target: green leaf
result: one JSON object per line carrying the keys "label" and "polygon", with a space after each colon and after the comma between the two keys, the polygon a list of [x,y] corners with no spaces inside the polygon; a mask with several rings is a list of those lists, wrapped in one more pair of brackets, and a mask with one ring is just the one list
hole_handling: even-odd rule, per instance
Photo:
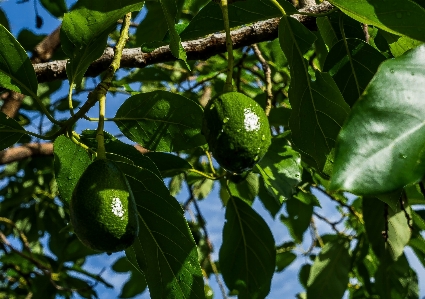
{"label": "green leaf", "polygon": [[147,12],[146,16],[141,22],[137,28],[135,35],[137,44],[140,45],[157,41],[162,41],[168,31],[168,27],[166,19],[163,14],[162,8],[160,2],[147,1],[145,5]]}
{"label": "green leaf", "polygon": [[330,50],[340,39],[340,37],[338,33],[332,25],[329,17],[320,17],[316,18],[316,23],[320,33],[325,43]]}
{"label": "green leaf", "polygon": [[1,87],[34,97],[37,93],[38,83],[34,69],[31,62],[28,57],[26,52],[9,31],[2,25],[0,25],[0,87]]}
{"label": "green leaf", "polygon": [[206,143],[205,139],[201,132],[203,117],[203,111],[200,105],[196,102],[180,95],[169,92],[157,91],[135,95],[127,99],[117,111],[115,118],[119,118],[115,122],[126,137],[140,144],[147,149],[155,151],[178,151],[193,148],[202,145]]}
{"label": "green leaf", "polygon": [[[112,160],[124,162],[146,169],[154,173],[160,177],[161,175],[159,170],[155,163],[148,157],[140,152],[135,147],[122,142],[109,133],[104,131],[105,147],[106,153],[108,158]],[[81,141],[86,144],[90,146],[93,150],[97,150],[97,142],[96,138],[97,130],[84,130],[81,134]]]}
{"label": "green leaf", "polygon": [[54,156],[55,176],[59,191],[60,197],[65,204],[69,204],[74,189],[80,177],[91,162],[91,161],[86,151],[81,147],[73,142],[68,138],[62,135],[54,141]]}
{"label": "green leaf", "polygon": [[[259,192],[259,178],[257,174],[250,172],[246,177],[246,178],[239,182],[234,182],[230,180],[228,183],[228,187],[231,193],[231,195],[239,198],[246,202],[247,204],[252,205],[255,198]],[[224,179],[221,183],[221,188],[224,189],[223,192],[220,193],[223,204],[226,205],[230,197],[227,190],[223,185],[227,183]]]}
{"label": "green leaf", "polygon": [[260,175],[259,190],[258,196],[263,205],[271,215],[274,218],[277,214],[282,206],[282,202],[274,196],[270,195],[270,194],[266,188],[265,183],[262,177]]}
{"label": "green leaf", "polygon": [[[387,0],[385,3],[377,1],[363,0],[357,0],[354,6],[351,0],[330,0],[329,2],[337,7],[346,14],[361,23],[372,25],[394,34],[407,36],[414,39],[425,41],[425,9],[410,0],[401,1],[397,0]],[[409,26],[406,26],[406,22],[408,22]]]}
{"label": "green leaf", "polygon": [[379,33],[381,33],[388,43],[391,52],[394,57],[396,57],[400,56],[410,49],[413,49],[422,44],[423,42],[404,36],[401,37],[384,31],[383,31]]}
{"label": "green leaf", "polygon": [[315,82],[310,79],[308,62],[303,56],[311,47],[316,38],[309,30],[296,20],[290,17],[283,16],[279,25],[279,40],[283,51],[288,59],[291,75],[291,84],[289,88],[289,96],[292,112],[289,125],[292,132],[292,140],[295,148],[299,150],[304,160],[321,172],[324,168],[328,157],[333,149],[336,137],[348,113],[349,109],[339,91],[337,86],[330,75],[326,73],[315,72]]}
{"label": "green leaf", "polygon": [[149,152],[144,155],[151,159],[155,164],[160,172],[162,177],[171,177],[184,172],[188,169],[192,169],[193,168],[187,161],[183,159],[178,156],[172,154],[157,152]]}
{"label": "green leaf", "polygon": [[286,207],[288,218],[281,214],[281,220],[287,227],[292,237],[298,243],[302,243],[304,233],[310,225],[311,219],[313,212],[313,205],[308,205],[293,197],[286,201]]}
{"label": "green leaf", "polygon": [[400,190],[396,190],[396,191],[384,194],[379,195],[375,196],[380,200],[387,204],[392,210],[397,212],[399,208],[399,202],[401,194],[401,192]]}
{"label": "green leaf", "polygon": [[125,283],[122,288],[120,293],[119,298],[132,298],[141,293],[144,292],[147,286],[144,275],[134,267],[133,267],[126,257],[122,257],[113,264],[111,268],[116,272],[123,273],[130,273],[130,277]]}
{"label": "green leaf", "polygon": [[127,257],[133,266],[144,273],[151,297],[160,299],[169,298],[204,298],[204,288],[202,275],[198,260],[197,249],[179,203],[170,195],[162,180],[151,171],[124,163],[118,162],[117,164],[126,175],[135,198],[140,218],[139,225],[139,235],[134,244],[126,250]]}
{"label": "green leaf", "polygon": [[67,12],[67,7],[65,1],[66,0],[40,0],[40,2],[45,9],[50,13],[57,18],[59,18],[63,16],[63,14]]}
{"label": "green leaf", "polygon": [[405,299],[415,299],[419,298],[418,276],[409,264],[405,254],[402,254],[396,263],[387,263],[387,261],[381,261],[375,276],[375,283],[377,294],[381,296],[380,298]]}
{"label": "green leaf", "polygon": [[[231,28],[242,26],[251,23],[276,17],[280,17],[282,13],[270,1],[262,0],[247,0],[231,3],[228,8],[229,22]],[[199,11],[182,33],[180,35],[183,41],[191,40],[213,33],[223,31],[224,27],[223,16],[219,5],[215,2],[211,1]],[[288,14],[292,14],[297,12],[293,5],[286,1],[278,1]]]}
{"label": "green leaf", "polygon": [[277,272],[281,272],[287,267],[295,260],[297,256],[293,252],[289,251],[283,251],[285,252],[281,252],[277,253],[276,258],[276,270]]}
{"label": "green leaf", "polygon": [[361,40],[355,39],[346,39],[345,41],[341,40],[332,47],[326,60],[323,71],[328,72],[334,79],[346,102],[351,106],[352,106],[361,95],[369,82],[377,71],[378,67],[386,58],[377,50],[368,44]]}
{"label": "green leaf", "polygon": [[425,46],[421,46],[397,58],[383,62],[378,71],[353,109],[338,137],[335,156],[334,168],[330,188],[334,190],[343,190],[358,194],[381,194],[399,189],[422,178],[425,172],[425,159],[423,148],[425,141],[425,105],[422,99],[425,91],[425,70]]}
{"label": "green leaf", "polygon": [[421,263],[425,268],[425,239],[421,236],[416,237],[411,239],[410,240],[408,244],[413,250],[416,255]]}
{"label": "green leaf", "polygon": [[344,241],[330,242],[325,245],[318,256],[316,258],[312,266],[307,284],[307,297],[310,299],[321,298],[334,299],[338,299],[342,298],[349,282],[350,262],[350,255],[347,247]]}
{"label": "green leaf", "polygon": [[277,199],[280,203],[292,197],[292,196],[296,191],[296,186],[301,182],[302,170],[300,154],[292,149],[288,144],[288,142],[284,135],[280,137],[276,137],[272,139],[272,143],[263,159],[256,165],[256,167],[263,179],[266,187],[269,193]]}
{"label": "green leaf", "polygon": [[[384,203],[374,198],[365,198],[363,200],[363,216],[367,236],[377,257],[382,260],[389,254],[390,258],[395,261],[403,254],[404,247],[408,243],[411,236],[411,231],[408,225],[405,213],[398,204],[398,210],[386,209]],[[386,230],[386,218],[388,222],[387,240],[385,241],[383,234]],[[410,212],[410,206],[405,209]],[[387,214],[387,218],[383,217]]]}
{"label": "green leaf", "polygon": [[71,12],[65,14],[61,28],[61,45],[64,52],[71,60],[67,67],[67,74],[71,84],[79,84],[91,62],[100,57],[105,49],[108,35],[116,25],[117,20],[121,18],[128,12],[141,10],[144,1],[136,0],[126,0],[122,1],[108,0],[100,2],[88,0],[79,0]]}
{"label": "green leaf", "polygon": [[236,197],[232,197],[229,201],[226,207],[226,221],[223,231],[223,242],[219,252],[219,259],[222,276],[226,284],[230,291],[237,290],[239,298],[265,298],[269,292],[272,277],[275,269],[276,255],[275,244],[273,236],[269,228],[261,216],[256,213],[250,206],[240,199]]}
{"label": "green leaf", "polygon": [[19,132],[13,132],[13,130],[25,131],[24,130],[24,128],[19,125],[14,119],[10,118],[5,114],[2,112],[0,112],[0,150],[1,150],[5,149],[18,142],[22,136],[27,135]]}
{"label": "green leaf", "polygon": [[170,39],[170,49],[173,56],[184,61],[189,69],[189,66],[186,61],[187,56],[185,51],[181,43],[181,40],[179,34],[175,28],[175,24],[178,18],[179,11],[177,1],[179,0],[157,0],[161,5],[164,17],[167,23],[168,27],[168,31]]}

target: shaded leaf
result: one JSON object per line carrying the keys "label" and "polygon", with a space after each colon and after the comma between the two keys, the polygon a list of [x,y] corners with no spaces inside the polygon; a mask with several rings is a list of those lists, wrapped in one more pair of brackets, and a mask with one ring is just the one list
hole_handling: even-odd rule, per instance
{"label": "shaded leaf", "polygon": [[361,95],[369,82],[377,71],[378,67],[386,58],[377,50],[362,40],[354,39],[347,39],[345,40],[341,40],[332,47],[326,60],[323,71],[328,72],[334,79],[346,102],[351,106],[352,106]]}
{"label": "shaded leaf", "polygon": [[310,299],[320,298],[335,299],[341,299],[348,285],[350,268],[350,255],[346,244],[342,240],[339,242],[330,242],[325,245],[315,260],[311,268],[309,278],[307,284],[307,297]]}
{"label": "shaded leaf", "polygon": [[273,217],[275,217],[279,211],[282,205],[282,202],[274,196],[271,195],[268,191],[265,186],[265,183],[262,177],[260,175],[259,190],[258,196],[263,205],[271,215]]}
{"label": "shaded leaf", "polygon": [[315,72],[315,81],[311,80],[308,68],[308,62],[303,56],[311,47],[316,38],[309,30],[296,20],[290,17],[283,16],[279,25],[279,39],[281,47],[287,58],[290,66],[291,78],[291,84],[289,88],[289,98],[292,109],[289,126],[292,132],[292,139],[294,146],[301,154],[304,160],[319,171],[323,171],[328,158],[334,146],[336,137],[348,113],[349,109],[339,91],[337,86],[330,75],[326,73]]}
{"label": "shaded leaf", "polygon": [[[398,206],[398,209],[394,211],[388,208],[386,209],[384,203],[374,198],[363,198],[363,217],[365,224],[366,233],[369,241],[377,257],[381,260],[386,259],[387,254],[394,261],[398,259],[403,253],[404,248],[409,241],[411,234],[404,211]],[[386,226],[385,221],[388,221],[388,226],[387,239],[385,240],[384,235],[386,232]],[[405,210],[410,211],[409,207]],[[387,214],[387,218],[383,217]]]}
{"label": "shaded leaf", "polygon": [[171,177],[184,172],[188,169],[192,169],[193,168],[187,161],[183,159],[178,156],[172,154],[157,152],[149,152],[144,155],[151,159],[155,164],[160,172],[162,177]]}
{"label": "shaded leaf", "polygon": [[422,178],[425,172],[425,159],[423,150],[425,129],[425,105],[422,99],[425,91],[425,73],[424,69],[425,53],[425,46],[420,46],[402,56],[382,63],[378,71],[353,109],[339,135],[336,148],[334,168],[330,188],[334,190],[340,189],[357,194],[381,194],[399,189]]}
{"label": "shaded leaf", "polygon": [[297,257],[296,254],[295,254],[290,251],[285,251],[283,252],[277,253],[276,258],[276,270],[277,272],[281,272],[282,271],[292,263],[296,258]]}
{"label": "shaded leaf", "polygon": [[0,86],[13,91],[34,97],[37,95],[38,83],[34,69],[24,49],[7,29],[2,25],[0,25]]}
{"label": "shaded leaf", "polygon": [[59,18],[63,16],[63,14],[67,12],[67,8],[65,0],[40,0],[40,2],[45,9],[50,13],[57,18]]}
{"label": "shaded leaf", "polygon": [[[231,193],[231,195],[239,198],[246,202],[247,204],[252,205],[253,202],[259,191],[259,179],[258,175],[251,172],[247,175],[245,179],[240,182],[236,182],[230,181],[228,183],[228,187]],[[227,205],[227,202],[230,197],[226,189],[221,196],[224,205]],[[224,184],[227,182],[222,182],[220,183]]]}
{"label": "shaded leaf", "polygon": [[131,264],[126,257],[122,257],[116,261],[111,267],[115,272],[124,273],[130,273],[130,277],[124,284],[121,290],[119,297],[122,298],[131,298],[145,291],[147,286],[144,275],[134,267]]}
{"label": "shaded leaf", "polygon": [[202,145],[206,143],[205,139],[201,132],[203,117],[203,111],[200,105],[194,101],[177,94],[159,90],[157,91],[135,95],[127,99],[118,110],[115,117],[115,122],[126,137],[140,144],[147,149],[155,151],[176,151],[193,148]]}
{"label": "shaded leaf", "polygon": [[286,201],[286,208],[288,217],[281,215],[281,220],[287,227],[292,237],[298,243],[302,243],[304,232],[306,231],[310,224],[313,212],[313,205],[308,205],[302,202],[295,198],[291,198]]}
{"label": "shaded leaf", "polygon": [[168,27],[166,19],[163,14],[161,3],[152,1],[147,1],[145,5],[147,12],[145,18],[142,20],[137,28],[135,35],[137,44],[141,45],[152,42],[158,41],[162,41],[168,31]]}
{"label": "shaded leaf", "polygon": [[402,37],[383,31],[381,33],[384,37],[388,43],[391,52],[394,57],[396,57],[400,56],[409,50],[415,48],[423,43],[424,42],[420,41],[404,36],[400,36]]}
{"label": "shaded leaf", "polygon": [[269,228],[261,216],[256,213],[250,206],[240,199],[236,197],[232,197],[229,201],[226,207],[226,221],[223,231],[223,243],[219,252],[219,259],[222,276],[226,284],[230,291],[237,290],[240,298],[265,298],[270,290],[271,279],[275,270],[276,256],[275,244],[273,236]]}
{"label": "shaded leaf", "polygon": [[[17,123],[14,119],[10,118],[5,114],[2,112],[0,112],[0,150],[1,150],[5,149],[18,142],[22,136],[23,136],[27,135],[22,133],[25,129]],[[13,131],[17,130],[22,132],[13,132]]]}
{"label": "shaded leaf", "polygon": [[60,197],[65,204],[69,204],[74,189],[80,177],[91,162],[91,161],[85,149],[71,141],[70,139],[62,135],[54,141],[54,156],[55,176],[59,191]]}

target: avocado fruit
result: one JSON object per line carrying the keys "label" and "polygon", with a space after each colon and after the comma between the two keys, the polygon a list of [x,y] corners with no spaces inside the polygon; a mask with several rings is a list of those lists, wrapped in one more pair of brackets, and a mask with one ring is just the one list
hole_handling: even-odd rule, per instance
{"label": "avocado fruit", "polygon": [[271,143],[271,134],[268,119],[265,113],[259,104],[252,99],[245,95],[237,92],[227,92],[209,101],[204,110],[204,121],[202,131],[208,143],[209,148],[217,162],[226,170],[235,173],[241,173],[252,169],[261,159],[266,153]]}
{"label": "avocado fruit", "polygon": [[70,205],[70,218],[75,233],[82,243],[94,250],[99,251],[104,251],[108,253],[120,251],[132,245],[138,235],[139,230],[138,215],[135,200],[129,184],[124,174],[113,161],[105,159],[98,159],[88,166],[78,181],[71,198]]}

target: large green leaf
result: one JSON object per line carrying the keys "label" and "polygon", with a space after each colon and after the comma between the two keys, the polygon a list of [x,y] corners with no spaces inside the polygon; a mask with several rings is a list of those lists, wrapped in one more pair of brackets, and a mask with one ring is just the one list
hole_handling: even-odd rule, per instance
{"label": "large green leaf", "polygon": [[180,95],[164,91],[156,91],[147,93],[135,95],[127,99],[118,110],[115,117],[115,122],[126,137],[134,141],[139,143],[147,149],[155,151],[177,151],[196,147],[206,143],[205,139],[201,132],[203,116],[203,111],[200,105],[196,102]]}
{"label": "large green leaf", "polygon": [[79,0],[71,12],[65,14],[61,28],[61,42],[62,48],[65,53],[71,60],[67,67],[67,74],[71,84],[80,84],[84,74],[91,62],[98,58],[103,52],[106,46],[108,35],[116,25],[117,20],[121,18],[128,12],[140,10],[143,6],[144,1],[138,0],[125,0],[121,1],[109,0],[103,1]]}
{"label": "large green leaf", "polygon": [[15,130],[24,131],[24,128],[19,125],[14,119],[10,118],[2,112],[0,112],[0,150],[2,150],[18,142],[21,137],[27,134],[25,134],[18,132],[12,132]]}
{"label": "large green leaf", "polygon": [[62,135],[54,141],[54,156],[55,176],[59,191],[60,197],[65,204],[69,204],[74,189],[80,177],[91,162],[91,161],[86,151],[80,146],[76,144],[66,137]]}
{"label": "large green leaf", "polygon": [[[255,198],[259,192],[259,178],[257,174],[250,172],[243,180],[239,182],[229,181],[222,180],[221,183],[220,195],[224,205],[227,205],[228,199],[229,201],[230,196],[235,196],[241,199],[251,206]],[[227,184],[227,188],[222,185]],[[228,189],[230,191],[231,195],[229,195]]]}
{"label": "large green leaf", "polygon": [[291,198],[296,191],[296,186],[301,182],[302,170],[300,154],[292,149],[288,144],[287,140],[284,135],[283,137],[277,137],[272,139],[272,143],[268,151],[261,161],[255,166],[264,180],[265,186],[270,194],[276,198],[280,203],[287,199]]}
{"label": "large green leaf", "polygon": [[281,20],[279,26],[279,39],[281,47],[287,58],[290,66],[291,78],[291,84],[289,88],[289,99],[291,104],[292,110],[289,126],[292,132],[292,139],[295,147],[309,164],[322,172],[328,157],[333,149],[336,137],[348,113],[349,109],[331,76],[326,73],[315,72],[315,81],[310,78],[308,61],[303,56],[311,47],[316,38],[306,27],[293,18],[284,16]]}
{"label": "large green leaf", "polygon": [[[425,9],[410,0],[406,0],[402,1],[398,0],[375,1],[367,0],[329,0],[330,3],[336,6],[349,16],[362,23],[373,25],[392,33],[400,35],[404,35],[418,40],[425,41]],[[408,26],[405,25],[407,21]]]}
{"label": "large green leaf", "polygon": [[221,272],[224,280],[230,291],[237,290],[240,298],[265,298],[269,292],[272,277],[275,269],[276,255],[275,244],[273,236],[269,228],[261,216],[256,213],[247,203],[236,197],[232,197],[229,201],[226,207],[226,221],[223,232],[223,242],[219,252],[219,259]]}
{"label": "large green leaf", "polygon": [[361,95],[369,82],[377,71],[378,67],[386,58],[376,49],[361,40],[355,39],[347,39],[340,41],[333,46],[328,55],[325,63],[323,71],[328,72],[334,79],[347,103],[352,106]]}
{"label": "large green leaf", "polygon": [[349,282],[350,262],[350,256],[347,245],[342,240],[338,242],[329,242],[323,247],[320,253],[316,258],[311,269],[307,285],[307,297],[310,299],[320,299],[324,298],[331,299],[338,299],[342,298]]}
{"label": "large green leaf", "polygon": [[[230,4],[228,8],[229,22],[231,28],[242,26],[246,24],[281,16],[281,13],[272,2],[265,0],[248,0],[244,1],[240,1]],[[223,16],[219,5],[212,1],[200,10],[200,11],[191,21],[187,27],[183,31],[180,35],[183,40],[190,40],[224,30]],[[279,2],[288,14],[298,12],[288,1],[279,1]]]}
{"label": "large green leaf", "polygon": [[[404,211],[400,209],[399,204],[397,210],[393,210],[385,207],[385,204],[375,198],[369,198],[365,197],[363,200],[363,217],[365,224],[366,233],[369,241],[376,255],[379,259],[384,260],[389,255],[390,258],[395,261],[403,254],[404,247],[409,241],[411,233]],[[388,229],[387,239],[386,241],[382,233],[386,231],[386,220]],[[410,212],[410,206],[405,209]],[[386,218],[383,216],[387,215]]]}
{"label": "large green leaf", "polygon": [[313,205],[306,204],[294,197],[291,198],[286,201],[286,208],[288,215],[288,217],[281,215],[281,220],[287,227],[293,239],[298,243],[302,243],[304,233],[308,228],[310,224],[313,212]]}
{"label": "large green leaf", "polygon": [[421,46],[395,59],[385,61],[380,67],[378,71],[354,107],[338,137],[336,149],[334,168],[330,188],[349,191],[355,194],[381,194],[399,189],[422,178],[425,172],[425,158],[423,149],[425,142],[425,103],[422,98],[425,91],[425,46]]}
{"label": "large green leaf", "polygon": [[30,96],[36,96],[38,84],[34,69],[25,51],[8,30],[2,25],[0,25],[0,87],[15,91]]}
{"label": "large green leaf", "polygon": [[151,297],[160,299],[171,298],[204,298],[204,292],[203,279],[198,260],[197,249],[181,208],[177,201],[170,195],[162,180],[151,171],[118,161],[117,164],[125,174],[135,197],[140,219],[139,224],[139,235],[134,244],[125,251],[130,262],[140,271],[144,273]]}

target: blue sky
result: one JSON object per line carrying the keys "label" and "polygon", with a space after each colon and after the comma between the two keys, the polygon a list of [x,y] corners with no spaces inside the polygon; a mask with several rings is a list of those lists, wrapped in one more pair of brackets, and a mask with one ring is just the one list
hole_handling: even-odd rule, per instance
{"label": "blue sky", "polygon": [[[302,289],[298,281],[298,270],[303,263],[308,262],[310,258],[302,256],[302,249],[306,250],[310,245],[310,239],[308,231],[304,241],[297,253],[299,257],[283,272],[275,275],[272,282],[272,289],[268,298],[294,298]],[[222,230],[224,222],[224,212],[218,194],[218,186],[216,186],[208,198],[203,200],[199,203],[207,221],[207,228],[215,249],[213,256],[216,260],[222,237]],[[12,32],[16,37],[22,29],[27,27],[34,30],[35,16],[32,0],[22,4],[16,4],[16,0],[0,1],[0,6],[8,15]],[[115,286],[114,290],[107,289],[100,285],[96,288],[101,299],[118,298],[121,287],[129,277],[125,274],[117,274],[108,268],[101,276]],[[287,229],[277,218],[276,222],[263,207],[257,199],[252,207],[266,220],[273,233],[277,244],[291,240]],[[88,271],[100,272],[104,267],[108,267],[124,253],[115,253],[110,256],[103,254],[90,258],[85,266]],[[35,32],[39,34],[43,33],[48,34],[61,23],[52,17],[37,3],[39,12],[44,20],[44,26]],[[410,249],[406,249],[408,259],[417,272],[420,280],[419,286],[425,286],[425,271]],[[121,94],[114,97],[108,95],[107,104],[107,117],[112,117],[126,97]],[[318,196],[323,208],[320,212],[323,215],[336,215],[330,219],[337,220],[338,216],[335,205],[328,199],[319,194]],[[88,128],[95,129],[96,123],[84,121],[78,123],[77,132]],[[53,95],[53,101],[66,94],[68,86],[67,81],[63,81],[62,89]],[[215,292],[215,298],[222,298],[216,280],[211,276],[210,284]],[[114,123],[108,121],[105,125],[105,130],[114,134],[120,133]],[[318,230],[322,233],[331,231],[328,225],[317,219]],[[189,195],[184,191],[176,198],[181,202],[185,201]],[[150,298],[146,292],[136,298]],[[96,107],[91,110],[92,116],[96,117],[97,111]],[[425,295],[425,287],[421,287],[421,297]],[[68,6],[76,1],[67,1]]]}

